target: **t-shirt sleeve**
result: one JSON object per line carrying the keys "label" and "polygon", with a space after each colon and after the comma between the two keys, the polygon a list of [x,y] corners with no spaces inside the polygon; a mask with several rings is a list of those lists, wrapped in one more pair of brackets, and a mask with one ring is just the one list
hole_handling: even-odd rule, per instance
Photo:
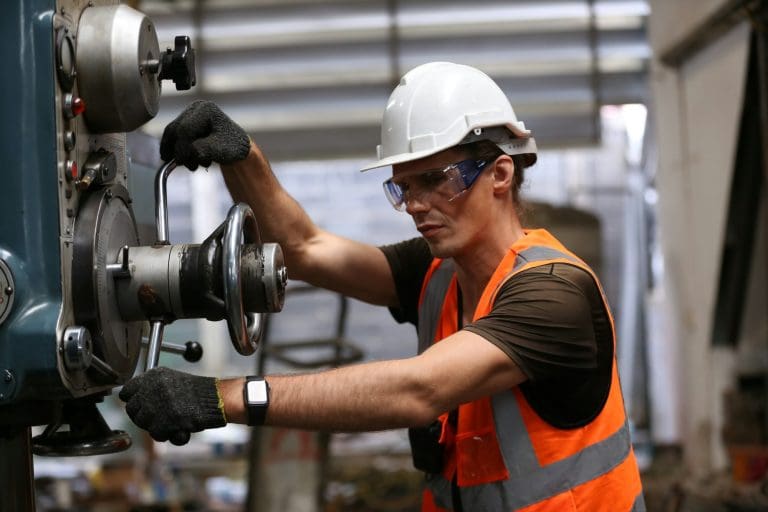
{"label": "t-shirt sleeve", "polygon": [[418,302],[424,278],[433,258],[426,241],[420,237],[393,244],[380,247],[390,265],[400,306],[388,308],[392,315],[399,323],[409,322],[417,326],[418,321]]}
{"label": "t-shirt sleeve", "polygon": [[597,345],[591,305],[585,286],[595,286],[590,277],[582,270],[571,265],[545,265],[521,272],[502,285],[490,313],[465,327],[469,331],[482,336],[505,352],[521,369],[532,382],[553,378],[560,378],[580,372],[596,370],[597,366]]}

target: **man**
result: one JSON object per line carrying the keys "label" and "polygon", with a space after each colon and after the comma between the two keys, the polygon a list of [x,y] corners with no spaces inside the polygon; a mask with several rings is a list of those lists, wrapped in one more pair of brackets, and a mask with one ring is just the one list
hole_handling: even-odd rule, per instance
{"label": "man", "polygon": [[428,473],[423,510],[644,511],[640,480],[630,440],[616,368],[613,321],[594,272],[544,230],[524,231],[519,218],[519,192],[525,168],[536,162],[536,145],[499,87],[488,76],[471,67],[448,63],[429,63],[407,73],[391,95],[383,117],[379,160],[365,169],[392,165],[392,176],[384,182],[385,193],[395,209],[409,213],[423,237],[381,248],[338,237],[317,227],[278,182],[261,152],[245,133],[211,102],[195,102],[166,128],[161,144],[162,159],[175,158],[192,169],[218,161],[232,198],[252,205],[264,240],[281,243],[290,277],[389,308],[396,319],[417,325],[420,355],[412,358],[355,365],[313,374],[218,380],[162,369],[152,370],[125,385],[121,393],[130,417],[159,441],[183,442],[189,433],[231,422],[333,431],[365,431],[409,427],[416,466]]}

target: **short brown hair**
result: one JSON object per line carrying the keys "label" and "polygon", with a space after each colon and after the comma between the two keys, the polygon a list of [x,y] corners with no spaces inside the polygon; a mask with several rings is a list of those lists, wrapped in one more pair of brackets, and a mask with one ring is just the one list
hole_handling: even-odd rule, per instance
{"label": "short brown hair", "polygon": [[[460,148],[466,152],[470,158],[477,160],[485,160],[488,162],[492,162],[505,153],[493,142],[486,140],[481,140],[460,146]],[[525,178],[526,160],[525,155],[511,155],[514,166],[514,172],[512,186],[512,196],[518,215],[522,216],[525,210],[525,206],[520,198],[520,191]]]}

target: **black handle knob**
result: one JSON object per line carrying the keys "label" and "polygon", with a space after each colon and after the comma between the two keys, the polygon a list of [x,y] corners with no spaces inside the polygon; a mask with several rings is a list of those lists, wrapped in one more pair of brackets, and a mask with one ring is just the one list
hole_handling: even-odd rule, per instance
{"label": "black handle knob", "polygon": [[176,36],[174,41],[175,49],[167,49],[165,53],[161,55],[161,68],[159,76],[159,80],[164,80],[169,79],[173,81],[177,90],[187,90],[196,84],[195,59],[195,50],[192,48],[189,36]]}
{"label": "black handle knob", "polygon": [[198,362],[202,358],[203,352],[203,348],[198,342],[194,341],[188,341],[185,343],[186,349],[183,354],[184,359],[189,362]]}

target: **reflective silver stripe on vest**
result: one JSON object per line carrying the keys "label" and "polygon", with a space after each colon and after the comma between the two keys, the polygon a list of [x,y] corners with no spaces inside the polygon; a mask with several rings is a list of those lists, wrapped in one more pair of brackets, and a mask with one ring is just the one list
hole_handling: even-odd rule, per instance
{"label": "reflective silver stripe on vest", "polygon": [[443,260],[438,267],[433,273],[427,285],[427,289],[424,294],[423,303],[419,306],[418,317],[418,353],[420,354],[430,347],[434,340],[435,335],[441,312],[454,271],[454,265],[452,260]]}
{"label": "reflective silver stripe on vest", "polygon": [[[630,435],[627,423],[609,437],[582,450],[571,456],[545,466],[539,465],[513,392],[507,391],[492,396],[492,401],[499,443],[505,464],[510,474],[509,479],[502,481],[461,488],[462,504],[466,510],[479,511],[508,511],[520,509],[557,495],[609,472],[623,462],[630,453]],[[450,509],[451,497],[450,483],[440,476],[431,475],[427,485],[434,495],[435,501],[443,507]],[[632,507],[631,512],[645,512],[645,506],[641,493]]]}
{"label": "reflective silver stripe on vest", "polygon": [[548,260],[562,258],[567,259],[576,263],[581,263],[581,261],[571,255],[549,247],[541,246],[534,246],[522,251],[518,254],[513,267],[514,272],[524,265],[530,262]]}
{"label": "reflective silver stripe on vest", "polygon": [[[498,439],[504,461],[511,477],[502,483],[504,495],[495,498],[486,491],[480,491],[483,498],[495,500],[498,506],[504,505],[506,510],[521,508],[533,504],[587,482],[608,472],[626,459],[630,451],[630,434],[627,422],[613,434],[599,442],[588,446],[573,455],[545,466],[540,466],[515,397],[511,390],[493,396],[492,401]],[[467,488],[467,496],[474,494],[474,487]]]}
{"label": "reflective silver stripe on vest", "polygon": [[[497,436],[504,461],[510,475],[508,480],[461,488],[461,499],[465,509],[475,511],[492,511],[520,509],[557,495],[600,476],[621,464],[629,456],[631,443],[629,429],[627,422],[609,437],[557,462],[543,466],[539,464],[514,393],[510,390],[492,396],[492,405]],[[430,278],[419,313],[419,345],[425,349],[432,343],[440,316],[440,312],[453,272],[453,265],[447,266],[445,260]],[[536,246],[519,252],[513,266],[513,272],[530,263],[555,259],[566,259],[578,264],[584,264],[571,255],[549,247]],[[427,486],[432,493],[436,503],[441,507],[452,510],[451,484],[440,475],[429,475]],[[641,492],[630,512],[645,512],[645,506]]]}
{"label": "reflective silver stripe on vest", "polygon": [[[508,391],[493,395],[492,401],[499,443],[505,464],[510,474],[508,480],[461,488],[462,505],[468,510],[510,511],[526,507],[561,493],[607,473],[625,460],[630,451],[630,435],[627,423],[609,437],[584,449],[569,457],[545,466],[539,464],[515,398],[513,392]],[[428,486],[435,496],[436,502],[451,501],[450,484],[441,477],[432,477],[428,482]],[[645,509],[641,494],[631,510],[640,512]]]}

